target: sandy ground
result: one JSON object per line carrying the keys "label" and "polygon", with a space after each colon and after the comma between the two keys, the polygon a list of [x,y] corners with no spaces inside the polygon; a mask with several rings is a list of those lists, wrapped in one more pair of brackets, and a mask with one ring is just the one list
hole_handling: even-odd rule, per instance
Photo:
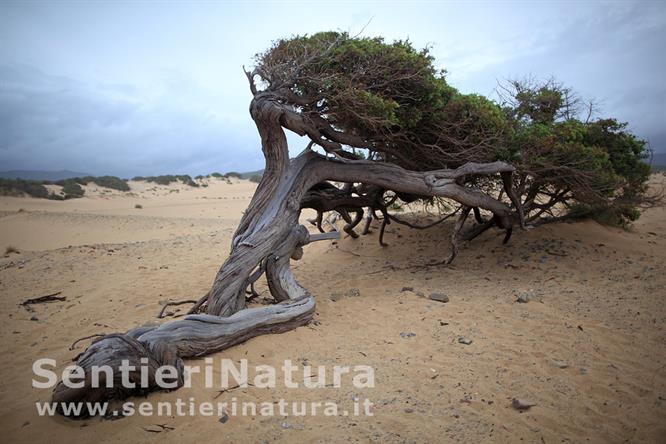
{"label": "sandy ground", "polygon": [[[114,421],[95,419],[79,421],[37,416],[35,402],[49,400],[50,391],[31,387],[33,360],[46,357],[56,359],[61,370],[88,342],[68,350],[74,340],[90,334],[116,332],[154,321],[164,300],[195,298],[206,292],[227,253],[231,235],[255,187],[245,180],[229,184],[214,180],[208,188],[158,187],[133,182],[131,194],[88,190],[86,198],[62,202],[0,196],[0,248],[15,247],[19,252],[0,257],[0,329],[3,363],[0,372],[0,423],[4,442],[358,442],[666,442],[666,209],[648,210],[629,232],[588,222],[552,225],[517,234],[503,247],[500,234],[491,231],[463,249],[452,267],[428,267],[423,264],[447,254],[450,225],[417,232],[393,223],[386,232],[387,248],[377,245],[377,230],[363,238],[307,245],[303,260],[294,264],[295,273],[319,300],[315,323],[284,334],[258,337],[212,357],[248,360],[251,367],[263,364],[281,366],[285,359],[326,368],[330,379],[333,366],[369,365],[375,369],[375,388],[357,389],[345,378],[341,387],[287,389],[282,383],[274,389],[240,388],[220,394],[195,376],[192,387],[135,400],[156,403],[180,398],[214,402],[333,401],[350,410],[355,399],[371,399],[373,416],[233,416],[224,424],[215,416],[133,416]],[[32,313],[20,305],[23,300],[59,291],[66,302],[35,305]],[[537,405],[522,413],[510,407],[514,396]],[[449,295],[448,304],[427,299],[433,291]],[[515,302],[521,291],[534,295],[529,303]],[[258,290],[266,298],[266,286],[260,283]],[[473,342],[459,343],[460,336]]]}

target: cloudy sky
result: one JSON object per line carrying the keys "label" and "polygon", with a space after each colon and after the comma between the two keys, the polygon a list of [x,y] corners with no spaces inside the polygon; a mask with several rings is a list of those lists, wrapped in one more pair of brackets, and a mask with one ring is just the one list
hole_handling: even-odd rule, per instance
{"label": "cloudy sky", "polygon": [[[197,2],[110,2],[18,1],[0,2],[0,170],[21,169],[46,170],[70,169],[97,175],[108,174],[123,176],[174,173],[196,174],[259,169],[263,166],[258,137],[248,113],[250,95],[241,66],[251,64],[253,55],[269,46],[276,38],[325,30],[360,31],[369,20],[364,36],[380,35],[390,40],[409,38],[417,47],[431,45],[439,67],[448,69],[450,83],[462,91],[491,95],[498,79],[532,76],[543,79],[552,75],[584,96],[599,101],[605,114],[630,122],[632,130],[650,142],[655,151],[666,151],[666,3],[661,1],[459,2],[383,2],[375,1],[297,2],[219,1]],[[295,154],[305,143],[296,137],[291,137]]]}

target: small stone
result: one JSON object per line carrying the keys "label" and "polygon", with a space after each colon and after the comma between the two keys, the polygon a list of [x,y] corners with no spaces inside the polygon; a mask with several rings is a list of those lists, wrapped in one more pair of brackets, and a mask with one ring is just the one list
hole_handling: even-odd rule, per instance
{"label": "small stone", "polygon": [[473,343],[473,340],[466,338],[462,336],[461,335],[458,339],[458,342],[465,345],[469,345]]}
{"label": "small stone", "polygon": [[331,293],[329,297],[331,301],[335,302],[340,300],[341,298],[342,300],[343,294],[341,293]]}
{"label": "small stone", "polygon": [[569,367],[570,366],[566,363],[562,361],[557,360],[553,360],[553,365],[557,368],[564,369]]}
{"label": "small stone", "polygon": [[417,336],[416,335],[416,334],[412,332],[401,332],[400,335],[401,338],[406,339]]}
{"label": "small stone", "polygon": [[414,411],[414,409],[410,408],[405,408],[404,411],[406,413],[413,413]]}
{"label": "small stone", "polygon": [[288,422],[285,421],[281,423],[281,427],[286,430],[287,429],[291,429],[294,427]]}
{"label": "small stone", "polygon": [[412,287],[404,286],[406,287],[402,287],[401,291],[404,292],[408,291],[412,291],[415,289]]}
{"label": "small stone", "polygon": [[37,316],[33,316],[29,319],[32,321],[39,321],[38,317]]}
{"label": "small stone", "polygon": [[512,407],[517,410],[522,411],[526,411],[530,409],[532,407],[536,405],[536,403],[531,402],[524,400],[519,399],[517,398],[513,398],[512,403]]}
{"label": "small stone", "polygon": [[346,294],[347,296],[352,297],[356,297],[360,296],[360,290],[357,288],[351,288],[353,289],[348,290]]}
{"label": "small stone", "polygon": [[472,403],[472,395],[470,394],[465,394],[463,398],[461,399],[460,400],[461,403],[465,403],[470,404]]}
{"label": "small stone", "polygon": [[523,292],[520,292],[516,301],[516,302],[521,303],[527,303],[532,300],[535,299],[535,295],[533,291],[527,291]]}
{"label": "small stone", "polygon": [[430,294],[429,299],[436,301],[445,303],[449,302],[449,298],[446,294],[435,292]]}
{"label": "small stone", "polygon": [[229,417],[227,413],[225,412],[223,412],[223,415],[219,417],[218,421],[223,424],[226,423],[229,419]]}

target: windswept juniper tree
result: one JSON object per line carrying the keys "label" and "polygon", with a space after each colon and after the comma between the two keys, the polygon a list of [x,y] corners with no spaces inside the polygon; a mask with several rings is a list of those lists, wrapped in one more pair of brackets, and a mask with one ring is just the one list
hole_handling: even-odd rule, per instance
{"label": "windswept juniper tree", "polygon": [[[124,333],[101,336],[75,360],[87,372],[83,388],[71,388],[59,383],[52,396],[55,402],[104,401],[156,389],[155,372],[159,366],[171,365],[177,370],[179,386],[183,381],[183,359],[214,353],[258,335],[283,332],[310,322],[315,310],[315,298],[294,279],[289,261],[301,259],[304,245],[314,240],[334,238],[335,233],[323,233],[321,222],[324,213],[335,210],[345,219],[345,231],[354,237],[364,215],[381,221],[379,241],[383,243],[384,226],[394,220],[420,229],[425,226],[401,220],[387,211],[393,201],[445,200],[450,211],[441,219],[456,215],[449,256],[435,259],[444,265],[454,259],[460,242],[472,239],[493,226],[506,232],[505,243],[514,229],[570,216],[575,207],[584,207],[591,213],[611,212],[616,221],[635,218],[636,207],[644,203],[648,168],[641,160],[646,156],[645,145],[613,119],[579,121],[569,91],[552,82],[538,85],[515,82],[504,86],[504,102],[500,105],[478,95],[463,95],[447,84],[443,72],[436,70],[428,50],[417,50],[407,41],[387,43],[380,38],[355,38],[343,33],[329,32],[277,41],[269,50],[257,56],[254,70],[246,72],[253,98],[249,110],[259,132],[266,163],[264,175],[232,239],[230,255],[218,271],[210,291],[194,305],[188,316],[156,327],[139,327]],[[118,370],[124,360],[137,369],[130,376],[138,388],[122,388],[119,370],[113,373],[113,387],[107,389],[103,374],[98,388],[91,386],[91,367],[106,365]],[[247,290],[264,274],[275,304],[258,308],[246,308]],[[308,148],[295,158],[289,159],[285,129],[309,139]],[[298,221],[302,208],[312,208],[319,214],[316,223],[322,233],[312,234]],[[149,387],[139,388],[141,365],[149,367]],[[476,223],[464,224],[472,211]]]}

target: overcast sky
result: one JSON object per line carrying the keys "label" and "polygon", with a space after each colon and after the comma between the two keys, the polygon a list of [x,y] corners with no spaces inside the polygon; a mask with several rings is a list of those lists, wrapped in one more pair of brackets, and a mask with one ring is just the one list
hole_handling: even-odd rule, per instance
{"label": "overcast sky", "polygon": [[[250,94],[241,65],[250,65],[254,54],[268,47],[275,38],[327,30],[360,31],[369,20],[364,36],[383,36],[389,40],[409,38],[417,47],[432,45],[437,65],[448,70],[450,83],[462,91],[491,95],[498,79],[532,76],[542,78],[552,76],[579,91],[582,96],[600,101],[604,114],[629,122],[633,131],[650,141],[655,151],[666,151],[666,1],[586,2],[582,1],[540,2],[250,2],[73,2],[53,1],[12,3],[6,0],[0,3],[0,170],[19,169],[48,170],[70,169],[97,175],[108,174],[123,176],[174,173],[195,174],[259,169],[263,167],[259,139],[248,112]],[[291,137],[293,154],[306,144],[297,137]]]}

